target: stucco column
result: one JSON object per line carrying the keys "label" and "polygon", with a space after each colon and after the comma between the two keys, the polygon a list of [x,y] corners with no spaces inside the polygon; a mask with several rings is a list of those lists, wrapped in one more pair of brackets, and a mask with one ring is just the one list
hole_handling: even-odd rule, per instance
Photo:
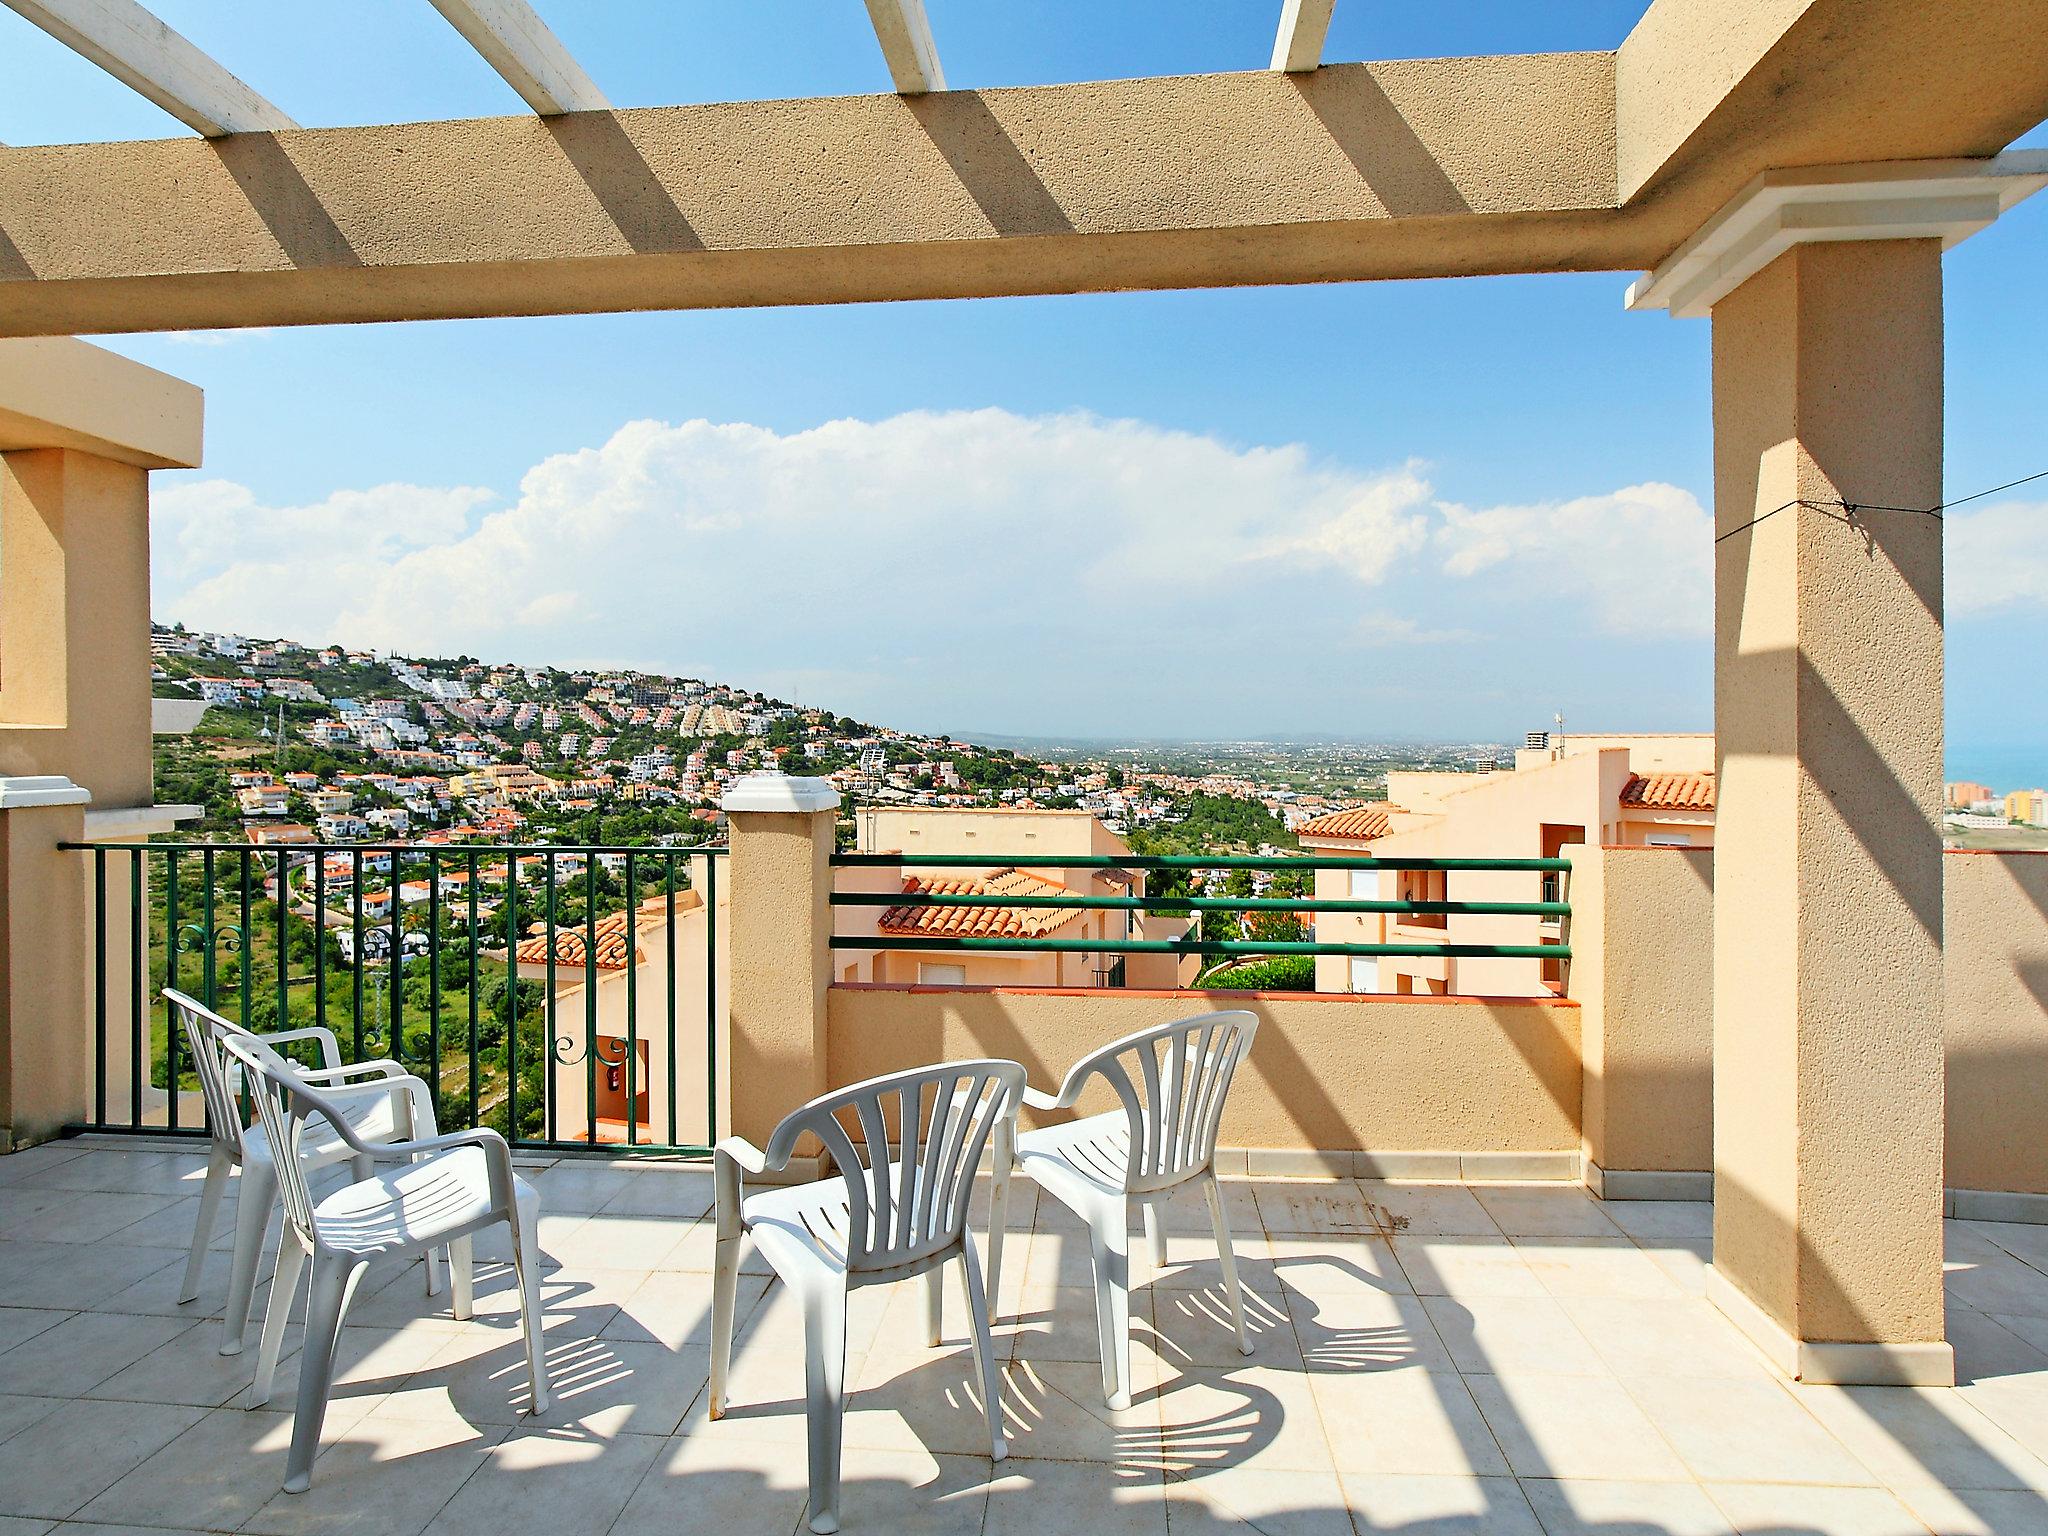
{"label": "stucco column", "polygon": [[22,775],[61,773],[89,789],[100,808],[147,806],[152,799],[148,498],[147,469],[76,449],[51,447],[0,453],[0,661],[0,773]]}
{"label": "stucco column", "polygon": [[1797,245],[1712,307],[1716,502],[1716,722],[1719,777],[1714,891],[1714,1264],[1708,1293],[1789,1372],[1810,1380],[1949,1382],[1942,1293],[1942,884],[1939,831],[1943,692],[1941,525],[1936,517],[1886,508],[1935,508],[1942,493],[1942,291],[1938,240],[1906,239]]}
{"label": "stucco column", "polygon": [[0,778],[0,1153],[49,1138],[70,1123],[85,1121],[92,1081],[91,1043],[76,1025],[91,1018],[89,951],[91,925],[83,856],[57,845],[82,838],[86,791],[60,776]]}
{"label": "stucco column", "polygon": [[730,824],[729,923],[729,1097],[731,1130],[760,1144],[787,1113],[827,1088],[826,1012],[831,970],[830,866],[840,795],[826,780],[765,774],[739,779],[721,802]]}

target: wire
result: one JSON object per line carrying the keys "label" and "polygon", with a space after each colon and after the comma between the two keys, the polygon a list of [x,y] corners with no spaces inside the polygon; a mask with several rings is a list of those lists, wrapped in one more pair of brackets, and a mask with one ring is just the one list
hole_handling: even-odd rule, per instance
{"label": "wire", "polygon": [[1714,543],[1718,544],[1786,510],[1797,507],[1820,512],[1838,521],[1855,525],[1857,512],[1866,511],[1886,511],[1928,516],[1940,520],[1947,509],[1987,497],[2048,476],[2048,468],[1996,486],[1948,501],[1931,508],[1852,502],[1836,498],[1817,499],[1795,498],[1758,515],[1715,537]]}

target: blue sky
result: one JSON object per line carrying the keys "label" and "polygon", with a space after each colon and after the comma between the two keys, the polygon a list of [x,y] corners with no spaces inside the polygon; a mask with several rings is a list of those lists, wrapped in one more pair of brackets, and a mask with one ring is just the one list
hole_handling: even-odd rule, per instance
{"label": "blue sky", "polygon": [[[610,661],[720,676],[896,723],[962,732],[1508,738],[1561,711],[1584,728],[1688,729],[1712,724],[1703,506],[1710,493],[1706,324],[1622,311],[1623,273],[1574,276],[818,309],[308,329],[111,342],[208,389],[208,465],[158,484],[158,606],[163,617],[527,659]],[[422,0],[281,8],[268,0],[158,0],[157,11],[307,125],[518,111],[519,103]],[[748,5],[539,2],[541,10],[618,105],[886,89],[886,73],[858,0],[756,0]],[[2048,779],[2048,720],[2010,663],[2048,650],[2048,492],[2033,486],[1952,525],[1948,720],[1956,772]],[[2048,241],[2046,196],[1948,256],[1949,489],[1958,495],[2048,466],[2048,307],[2035,302]],[[1278,4],[927,1],[950,83],[973,86],[1262,66]],[[1340,0],[1327,58],[1614,47],[1642,4],[1383,6]],[[0,107],[0,143],[168,135],[181,127],[3,11],[0,51],[28,62]]]}

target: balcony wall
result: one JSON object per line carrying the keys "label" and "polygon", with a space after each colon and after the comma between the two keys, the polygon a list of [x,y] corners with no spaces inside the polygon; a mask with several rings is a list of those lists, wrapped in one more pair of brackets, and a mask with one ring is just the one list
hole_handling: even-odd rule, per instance
{"label": "balcony wall", "polygon": [[[1263,1022],[1252,1060],[1235,1085],[1222,1128],[1223,1146],[1299,1153],[1417,1152],[1536,1155],[1550,1178],[1568,1173],[1580,1146],[1579,1006],[1567,1000],[1439,998],[1224,992],[906,987],[839,984],[828,999],[829,1080],[845,1083],[942,1059],[989,1055],[1023,1061],[1035,1085],[1052,1090],[1070,1063],[1122,1034],[1212,1008],[1249,1007]],[[1114,1097],[1098,1084],[1081,1106],[1085,1113],[1114,1108]],[[1502,1176],[1523,1176],[1503,1157],[1493,1167]]]}
{"label": "balcony wall", "polygon": [[[1590,851],[1575,867],[1572,994],[1584,1004],[1586,1149],[1588,1162],[1603,1170],[1706,1173],[1712,1166],[1712,869],[1708,850],[1630,848]],[[1950,1189],[2048,1195],[2048,854],[1951,851],[1944,855],[1945,999],[1943,1021],[1947,1057],[1946,1184]]]}

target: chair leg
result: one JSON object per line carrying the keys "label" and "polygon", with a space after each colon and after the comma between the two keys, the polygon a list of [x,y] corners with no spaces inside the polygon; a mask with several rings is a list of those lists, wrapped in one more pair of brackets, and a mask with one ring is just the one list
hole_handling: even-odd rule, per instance
{"label": "chair leg", "polygon": [[986,1273],[987,1293],[987,1315],[991,1323],[995,1322],[1006,1228],[1010,1173],[999,1157],[991,1178],[991,1195],[989,1215],[988,1260]]}
{"label": "chair leg", "polygon": [[925,1271],[924,1279],[926,1295],[926,1330],[928,1347],[936,1347],[941,1343],[943,1331],[943,1281],[942,1266],[935,1266]]}
{"label": "chair leg", "polygon": [[808,1527],[815,1533],[837,1532],[844,1405],[844,1378],[847,1299],[844,1289],[820,1285],[804,1295],[806,1334],[807,1414],[811,1514]]}
{"label": "chair leg", "polygon": [[[408,1086],[410,1120],[408,1129],[412,1139],[429,1139],[439,1134],[431,1094],[424,1084],[416,1082]],[[444,1255],[441,1249],[429,1248],[424,1255],[426,1292],[429,1297],[437,1296],[441,1292],[440,1265]],[[453,1268],[452,1243],[445,1257]]]}
{"label": "chair leg", "polygon": [[314,1256],[296,1408],[283,1491],[296,1494],[308,1490],[332,1383],[334,1358],[339,1332],[351,1297],[366,1266],[363,1262]]}
{"label": "chair leg", "polygon": [[1240,1353],[1247,1355],[1253,1354],[1253,1346],[1249,1338],[1232,1243],[1219,1186],[1212,1172],[1202,1181],[1216,1240],[1228,1300],[1231,1306]]}
{"label": "chair leg", "polygon": [[202,1191],[195,1232],[179,1298],[181,1305],[197,1298],[204,1260],[214,1230],[223,1193],[231,1180],[234,1160],[229,1152],[217,1146],[211,1150]]}
{"label": "chair leg", "polygon": [[449,1264],[452,1286],[452,1313],[457,1320],[469,1320],[473,1315],[473,1255],[471,1237],[467,1235],[452,1241],[449,1246]]}
{"label": "chair leg", "polygon": [[971,1234],[964,1234],[960,1261],[968,1314],[973,1335],[979,1380],[983,1394],[994,1461],[1006,1460],[1007,1450],[1001,1426],[1001,1376],[995,1363],[986,1299],[982,1293],[982,1282]]}
{"label": "chair leg", "polygon": [[237,1195],[236,1224],[229,1288],[225,1306],[220,1354],[232,1356],[242,1351],[257,1269],[270,1220],[276,1201],[276,1172],[270,1161],[251,1156],[243,1162]]}
{"label": "chair leg", "polygon": [[1092,1213],[1088,1225],[1096,1284],[1098,1322],[1104,1391],[1109,1406],[1114,1410],[1131,1407],[1129,1348],[1128,1256],[1127,1209],[1121,1201]]}
{"label": "chair leg", "polygon": [[261,1407],[270,1400],[284,1331],[299,1287],[307,1256],[296,1230],[287,1226],[281,1239],[260,1341],[257,1365],[250,1388],[248,1407]]}
{"label": "chair leg", "polygon": [[740,1238],[736,1235],[718,1239],[715,1246],[713,1279],[712,1330],[708,1411],[712,1420],[724,1416],[735,1320]]}
{"label": "chair leg", "polygon": [[1144,1228],[1154,1271],[1163,1271],[1167,1264],[1167,1247],[1163,1224],[1153,1203],[1147,1200],[1142,1207]]}
{"label": "chair leg", "polygon": [[[529,1221],[526,1212],[515,1209],[512,1218],[512,1267],[519,1279],[519,1328],[526,1336],[526,1373],[533,1392],[533,1412],[548,1412],[548,1365],[546,1353],[547,1336],[541,1329],[540,1289],[540,1254],[533,1241],[534,1230],[539,1224],[539,1212],[535,1211]],[[464,1261],[469,1258],[469,1239],[464,1237],[462,1243]]]}

